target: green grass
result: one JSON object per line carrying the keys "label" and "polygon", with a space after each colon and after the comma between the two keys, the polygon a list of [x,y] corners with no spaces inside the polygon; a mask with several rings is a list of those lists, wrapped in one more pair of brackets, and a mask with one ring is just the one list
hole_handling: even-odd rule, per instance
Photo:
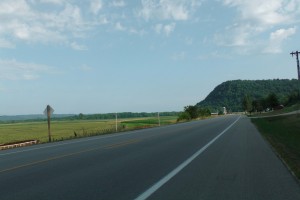
{"label": "green grass", "polygon": [[253,123],[257,126],[262,135],[266,138],[281,157],[287,164],[300,180],[300,116],[297,114],[293,115],[264,118],[251,119]]}
{"label": "green grass", "polygon": [[[125,126],[125,128],[129,128],[129,129],[133,128],[137,128],[152,127],[158,126],[158,122],[159,123],[157,118],[142,118],[144,119],[129,120],[123,121],[121,124]],[[176,123],[177,117],[178,116],[173,116],[169,117],[160,117],[160,124],[163,125],[167,125]]]}
{"label": "green grass", "polygon": [[[76,120],[72,121],[51,121],[51,134],[53,140],[62,140],[74,138],[74,132],[76,132],[77,137],[82,137],[95,135],[106,134],[115,132],[115,120]],[[22,141],[27,140],[38,140],[43,143],[44,142],[48,142],[48,133],[47,122],[30,122],[14,123],[0,124],[0,144]],[[124,131],[137,129],[158,126],[158,122],[157,118],[136,118],[134,119],[119,119],[118,128],[119,131]],[[176,123],[177,115],[172,117],[161,117],[161,125]]]}
{"label": "green grass", "polygon": [[[74,130],[77,134],[77,136],[85,136],[89,134],[91,135],[96,133],[109,132],[108,130],[113,129],[114,125],[114,121],[52,121],[51,124],[51,131],[52,139],[57,140],[61,140],[69,138],[74,137]],[[48,142],[48,129],[47,122],[30,122],[26,123],[22,123],[0,124],[0,144],[19,141],[34,139],[38,140],[41,142]]]}

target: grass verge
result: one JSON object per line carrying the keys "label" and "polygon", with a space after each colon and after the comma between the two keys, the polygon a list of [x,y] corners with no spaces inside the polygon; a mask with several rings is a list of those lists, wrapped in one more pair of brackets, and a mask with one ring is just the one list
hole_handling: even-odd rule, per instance
{"label": "grass verge", "polygon": [[[58,141],[75,138],[76,137],[84,137],[112,133],[116,132],[115,120],[68,120],[64,121],[51,121],[51,135],[53,141]],[[48,142],[48,129],[46,120],[41,122],[28,122],[14,123],[0,124],[0,144],[4,144],[28,140],[37,140],[41,143]],[[158,118],[148,118],[120,119],[119,118],[118,125],[118,132],[158,126]],[[161,117],[160,120],[161,125],[164,125],[176,123],[177,116],[169,116],[167,117]]]}
{"label": "grass verge", "polygon": [[295,115],[281,116],[266,118],[261,118],[251,119],[252,121],[257,127],[260,132],[269,142],[281,157],[294,173],[300,181],[300,115],[294,114]]}

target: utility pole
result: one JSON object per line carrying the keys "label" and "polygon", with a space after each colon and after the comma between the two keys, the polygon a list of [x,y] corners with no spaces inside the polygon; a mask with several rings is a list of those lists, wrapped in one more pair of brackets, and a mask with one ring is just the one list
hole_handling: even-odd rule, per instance
{"label": "utility pole", "polygon": [[290,53],[292,56],[296,55],[297,65],[298,77],[298,81],[300,81],[300,75],[299,62],[299,56],[300,52],[298,51]]}
{"label": "utility pole", "polygon": [[[290,53],[292,56],[296,55],[297,65],[298,79],[298,96],[300,100],[300,73],[299,60],[299,56],[300,52],[298,51]],[[299,114],[300,111],[298,110],[298,117],[300,113]]]}

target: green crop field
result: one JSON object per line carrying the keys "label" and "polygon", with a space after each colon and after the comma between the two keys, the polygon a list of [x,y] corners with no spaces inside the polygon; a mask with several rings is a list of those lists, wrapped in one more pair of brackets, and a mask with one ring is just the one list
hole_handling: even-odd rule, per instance
{"label": "green crop field", "polygon": [[[159,123],[157,118],[141,118],[143,119],[127,120],[126,120],[120,123],[126,128],[131,129],[147,127],[154,127],[158,125],[158,123]],[[161,117],[160,120],[160,124],[163,125],[167,125],[176,123],[177,119],[177,116],[170,116],[168,117]]]}
{"label": "green crop field", "polygon": [[266,118],[262,118],[252,119],[252,122],[257,126],[259,130],[262,134],[270,143],[277,152],[285,161],[293,171],[300,180],[300,114],[293,114],[295,115],[281,116]]}
{"label": "green crop field", "polygon": [[[112,133],[116,131],[115,124],[115,120],[71,120],[67,121],[51,121],[51,132],[52,140],[62,140],[74,138],[75,136],[80,137]],[[22,141],[27,140],[38,140],[42,143],[48,141],[48,132],[47,121],[41,122],[28,122],[0,124],[0,144]],[[135,118],[133,119],[119,119],[118,124],[118,131],[122,131],[138,129],[158,126],[158,118]],[[177,116],[173,116],[171,117],[160,117],[161,125],[165,125],[169,124],[176,123]]]}

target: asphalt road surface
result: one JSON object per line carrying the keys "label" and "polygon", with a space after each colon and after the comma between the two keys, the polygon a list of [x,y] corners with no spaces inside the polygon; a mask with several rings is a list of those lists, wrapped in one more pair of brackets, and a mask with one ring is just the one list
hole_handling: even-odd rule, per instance
{"label": "asphalt road surface", "polygon": [[182,200],[189,199],[205,200],[220,199],[241,200],[246,199],[261,200],[295,200],[300,199],[300,185],[274,153],[257,131],[248,118],[235,115],[200,121],[110,135],[93,137],[8,150],[0,151],[0,200],[31,199],[75,200],[89,199],[106,200],[115,199],[119,200],[134,199],[140,200],[147,199],[178,199]]}

